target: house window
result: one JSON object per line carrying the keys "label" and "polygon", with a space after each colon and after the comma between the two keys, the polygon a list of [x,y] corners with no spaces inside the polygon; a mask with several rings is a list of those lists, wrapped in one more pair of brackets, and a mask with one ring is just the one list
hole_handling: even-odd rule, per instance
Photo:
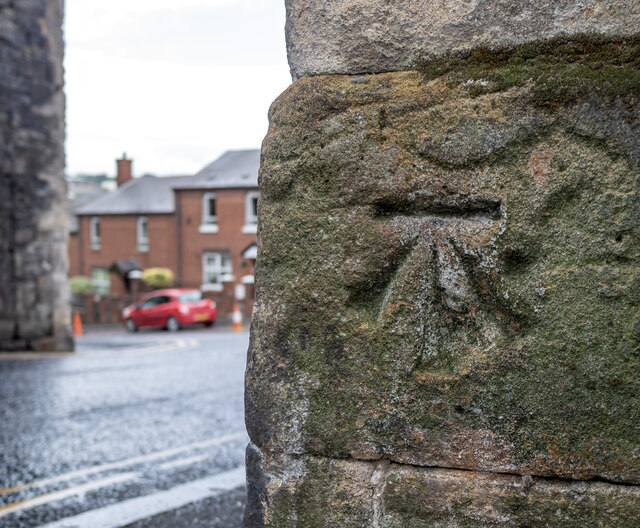
{"label": "house window", "polygon": [[90,217],[90,239],[91,249],[95,250],[99,250],[101,246],[100,231],[100,221],[99,217]]}
{"label": "house window", "polygon": [[92,283],[95,295],[107,295],[110,291],[110,276],[109,271],[105,268],[92,268]]}
{"label": "house window", "polygon": [[258,192],[248,192],[245,199],[245,225],[242,230],[243,233],[257,233],[257,228],[258,204],[259,194]]}
{"label": "house window", "polygon": [[206,291],[221,291],[226,277],[232,274],[232,265],[229,253],[223,252],[207,252],[203,254],[203,282],[202,289]]}
{"label": "house window", "polygon": [[205,193],[203,197],[203,216],[202,223],[205,225],[210,224],[214,224],[217,222],[216,209],[216,193]]}
{"label": "house window", "polygon": [[139,251],[148,251],[149,247],[148,228],[148,220],[146,216],[141,216],[137,218],[137,243]]}
{"label": "house window", "polygon": [[216,193],[204,193],[202,200],[202,223],[199,229],[199,232],[204,233],[217,233],[218,231],[216,207]]}

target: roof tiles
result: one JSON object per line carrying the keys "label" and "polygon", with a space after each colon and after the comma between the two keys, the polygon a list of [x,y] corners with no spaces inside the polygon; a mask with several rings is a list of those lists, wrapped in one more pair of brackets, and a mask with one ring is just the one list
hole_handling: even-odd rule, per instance
{"label": "roof tiles", "polygon": [[131,180],[115,190],[87,203],[74,208],[74,214],[79,215],[132,214],[169,214],[175,211],[174,189],[212,189],[235,188],[257,188],[260,149],[227,151],[220,157],[193,176],[154,177],[149,175]]}

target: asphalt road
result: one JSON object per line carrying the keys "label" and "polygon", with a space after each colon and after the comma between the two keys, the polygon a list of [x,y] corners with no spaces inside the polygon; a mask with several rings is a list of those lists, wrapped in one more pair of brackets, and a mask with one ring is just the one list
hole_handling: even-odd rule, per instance
{"label": "asphalt road", "polygon": [[240,528],[245,495],[244,452],[248,441],[243,420],[243,379],[249,335],[215,328],[210,330],[186,330],[174,333],[153,330],[132,334],[116,331],[88,334],[78,339],[78,352],[73,355],[32,359],[0,359],[0,527],[95,528],[162,528],[201,527]]}

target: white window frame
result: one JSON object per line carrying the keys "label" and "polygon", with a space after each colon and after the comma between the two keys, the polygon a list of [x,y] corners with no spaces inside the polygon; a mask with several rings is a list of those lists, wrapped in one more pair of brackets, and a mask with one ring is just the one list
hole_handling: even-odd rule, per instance
{"label": "white window frame", "polygon": [[257,231],[257,213],[255,216],[253,213],[253,199],[259,199],[259,192],[257,191],[246,192],[245,201],[245,224],[242,229],[242,232],[246,234],[255,234]]}
{"label": "white window frame", "polygon": [[138,251],[149,251],[149,219],[145,216],[139,216],[136,220],[136,239],[138,243]]}
{"label": "white window frame", "polygon": [[[201,287],[202,291],[223,291],[223,282],[228,282],[230,277],[233,282],[232,267],[232,261],[229,253],[221,251],[205,251],[202,256],[202,279],[203,283]],[[215,273],[217,281],[211,282],[209,273]],[[212,264],[208,259],[215,256],[216,262]]]}
{"label": "white window frame", "polygon": [[[137,246],[139,251],[145,252],[149,250],[149,238],[148,221],[148,217],[144,216],[139,216],[137,219],[137,225],[136,223],[137,231]],[[145,230],[143,226],[146,226],[146,237],[144,232]]]}
{"label": "white window frame", "polygon": [[92,250],[100,250],[101,246],[100,229],[100,218],[96,216],[90,217],[90,244]]}
{"label": "white window frame", "polygon": [[213,199],[215,203],[217,200],[217,193],[213,192],[208,192],[203,194],[202,199],[202,221],[199,230],[200,233],[218,233],[217,216],[217,203],[215,205],[216,211],[216,215],[209,215],[209,201]]}
{"label": "white window frame", "polygon": [[[107,268],[93,267],[91,270],[91,280],[94,290],[95,294],[99,296],[104,295],[110,293],[110,286],[111,286],[109,270]],[[96,278],[95,276],[96,272],[101,272],[105,278]]]}

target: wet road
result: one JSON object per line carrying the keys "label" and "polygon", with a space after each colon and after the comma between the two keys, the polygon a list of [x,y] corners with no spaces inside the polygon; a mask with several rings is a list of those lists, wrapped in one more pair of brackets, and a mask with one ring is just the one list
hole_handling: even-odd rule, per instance
{"label": "wet road", "polygon": [[149,331],[132,334],[116,331],[84,335],[78,342],[78,354],[61,357],[30,359],[0,359],[0,527],[95,528],[137,527],[174,528],[197,526],[233,528],[241,526],[244,497],[244,451],[247,441],[243,418],[243,377],[249,333],[234,333],[220,329],[177,332]]}

